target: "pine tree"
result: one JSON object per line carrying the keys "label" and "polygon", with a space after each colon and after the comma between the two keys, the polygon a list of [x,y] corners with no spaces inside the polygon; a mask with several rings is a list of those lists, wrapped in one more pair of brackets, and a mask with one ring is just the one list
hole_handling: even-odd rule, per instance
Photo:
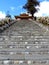
{"label": "pine tree", "polygon": [[37,0],[27,0],[27,3],[22,7],[25,9],[31,14],[32,14],[32,18],[34,14],[36,12],[37,12],[36,6],[40,4],[39,3]]}

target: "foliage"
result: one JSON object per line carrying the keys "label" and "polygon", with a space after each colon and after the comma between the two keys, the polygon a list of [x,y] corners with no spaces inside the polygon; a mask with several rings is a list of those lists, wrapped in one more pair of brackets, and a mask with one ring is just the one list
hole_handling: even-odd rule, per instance
{"label": "foliage", "polygon": [[32,17],[36,11],[37,12],[36,6],[40,4],[39,3],[37,0],[27,0],[27,3],[22,7],[25,9],[31,14],[32,14]]}

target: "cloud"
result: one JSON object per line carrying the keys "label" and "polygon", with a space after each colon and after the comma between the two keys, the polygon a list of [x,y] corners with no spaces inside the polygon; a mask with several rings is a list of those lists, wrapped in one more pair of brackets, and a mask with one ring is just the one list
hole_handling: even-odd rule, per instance
{"label": "cloud", "polygon": [[46,1],[46,0],[40,3],[40,5],[39,9],[40,9],[36,14],[35,12],[35,16],[49,16],[49,1]]}
{"label": "cloud", "polygon": [[13,11],[17,10],[22,9],[22,5],[16,7],[12,6],[9,8]]}
{"label": "cloud", "polygon": [[22,9],[22,5],[21,5],[17,7],[16,10]]}
{"label": "cloud", "polygon": [[13,11],[15,10],[15,7],[14,8],[13,6],[9,8]]}
{"label": "cloud", "polygon": [[0,11],[0,19],[1,19],[5,18],[6,14],[4,12]]}

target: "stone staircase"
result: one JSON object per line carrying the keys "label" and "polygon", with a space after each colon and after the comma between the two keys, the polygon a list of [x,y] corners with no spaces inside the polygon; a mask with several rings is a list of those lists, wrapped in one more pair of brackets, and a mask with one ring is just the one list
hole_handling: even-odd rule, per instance
{"label": "stone staircase", "polygon": [[45,34],[45,30],[43,29],[32,21],[30,20],[20,20],[18,21],[7,29],[0,34],[0,65],[49,65],[49,36],[48,36],[46,32],[46,35],[43,34]]}

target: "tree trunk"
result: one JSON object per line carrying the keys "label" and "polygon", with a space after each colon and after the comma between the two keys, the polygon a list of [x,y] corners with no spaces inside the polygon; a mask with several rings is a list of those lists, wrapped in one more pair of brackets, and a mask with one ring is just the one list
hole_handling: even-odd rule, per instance
{"label": "tree trunk", "polygon": [[33,18],[33,13],[32,16]]}

